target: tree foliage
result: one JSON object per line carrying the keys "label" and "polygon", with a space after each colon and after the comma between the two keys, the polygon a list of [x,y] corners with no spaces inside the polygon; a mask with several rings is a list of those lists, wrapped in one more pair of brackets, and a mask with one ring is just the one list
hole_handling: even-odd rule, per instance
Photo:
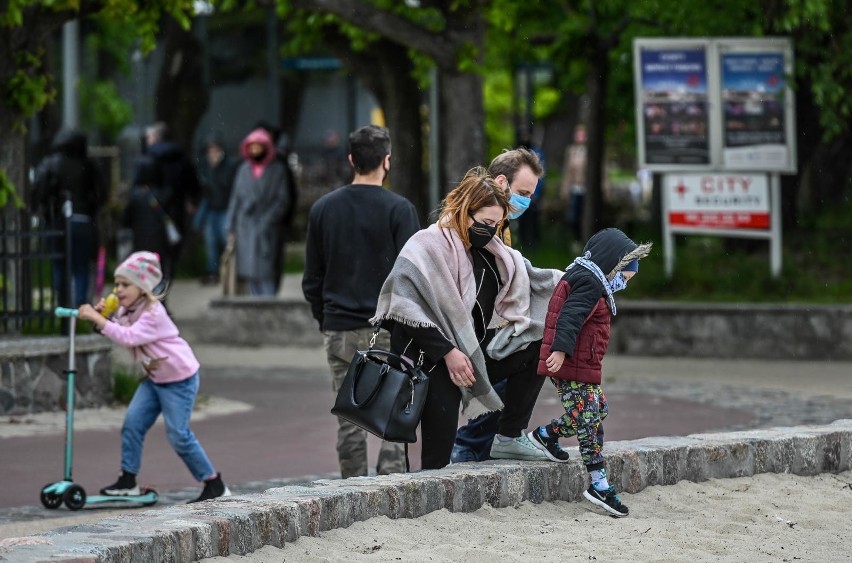
{"label": "tree foliage", "polygon": [[24,179],[24,135],[26,131],[26,120],[55,99],[54,79],[44,70],[43,59],[47,42],[70,20],[96,16],[120,24],[137,39],[144,53],[153,49],[161,15],[168,14],[184,26],[188,26],[194,11],[194,0],[153,0],[142,2],[131,0],[7,0],[0,5],[0,112],[0,177],[4,178],[3,190],[12,185],[16,194],[22,194]]}
{"label": "tree foliage", "polygon": [[[340,28],[349,35],[355,47],[359,41],[369,40],[371,34],[378,35],[401,48],[410,50],[431,61],[438,70],[439,108],[440,132],[443,151],[439,158],[442,170],[441,186],[448,186],[459,180],[470,166],[482,163],[485,156],[484,127],[485,119],[482,98],[481,62],[485,33],[484,9],[488,4],[488,0],[423,0],[419,2],[401,2],[390,0],[278,0],[280,11],[286,18],[294,9],[316,17],[335,16],[349,25]],[[415,68],[423,68],[423,62],[415,55]]]}

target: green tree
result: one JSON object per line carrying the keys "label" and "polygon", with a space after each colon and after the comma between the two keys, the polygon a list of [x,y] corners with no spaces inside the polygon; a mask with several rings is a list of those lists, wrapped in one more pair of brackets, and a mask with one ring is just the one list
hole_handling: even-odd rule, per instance
{"label": "green tree", "polygon": [[[635,37],[754,37],[778,35],[790,36],[794,43],[796,66],[792,82],[796,94],[799,176],[785,178],[791,197],[785,197],[785,225],[795,224],[797,193],[805,178],[810,177],[809,198],[813,207],[819,202],[837,202],[849,188],[852,148],[852,98],[845,94],[852,88],[852,69],[846,60],[852,51],[852,28],[848,23],[849,0],[766,0],[746,4],[735,0],[686,0],[676,3],[660,0],[633,2],[626,0],[554,0],[528,3],[494,0],[490,14],[492,25],[500,29],[503,42],[510,46],[515,57],[551,62],[558,91],[585,93],[590,103],[587,114],[589,158],[588,190],[584,231],[587,235],[610,221],[603,208],[602,190],[605,150],[616,146],[631,154],[635,147],[632,42]],[[825,175],[824,181],[814,180],[813,175]]]}
{"label": "green tree", "polygon": [[481,75],[477,72],[483,51],[486,25],[484,8],[489,4],[486,0],[426,0],[402,2],[391,0],[277,0],[283,11],[297,9],[319,13],[332,14],[363,31],[378,35],[405,48],[421,54],[433,61],[438,71],[440,137],[442,150],[441,155],[430,155],[440,159],[442,172],[439,184],[446,188],[458,181],[471,166],[482,164],[485,158],[484,115]]}
{"label": "green tree", "polygon": [[26,187],[25,172],[27,164],[25,146],[26,120],[56,98],[54,80],[44,69],[43,59],[49,40],[67,21],[96,15],[122,24],[133,31],[140,41],[143,51],[148,52],[153,48],[161,17],[167,14],[185,28],[189,26],[193,10],[193,0],[159,0],[141,3],[131,0],[113,0],[106,2],[95,0],[6,0],[0,9],[0,104],[0,185],[13,187],[18,197],[24,200]]}
{"label": "green tree", "polygon": [[393,143],[392,169],[390,183],[394,190],[414,203],[420,213],[421,221],[425,221],[429,211],[424,170],[423,123],[421,112],[421,93],[418,78],[416,55],[401,45],[383,37],[367,33],[333,15],[300,10],[283,19],[287,22],[287,35],[291,38],[285,49],[296,54],[326,50],[340,59],[350,74],[357,77],[377,99],[384,113],[386,124],[390,130]]}

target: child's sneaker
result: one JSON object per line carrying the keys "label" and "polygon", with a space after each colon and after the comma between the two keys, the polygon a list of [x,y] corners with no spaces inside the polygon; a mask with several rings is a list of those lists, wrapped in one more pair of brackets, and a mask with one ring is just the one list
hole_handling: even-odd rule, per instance
{"label": "child's sneaker", "polygon": [[527,433],[530,442],[540,450],[551,460],[558,463],[564,463],[569,461],[569,454],[560,445],[557,437],[553,437],[545,439],[540,432],[541,426]]}
{"label": "child's sneaker", "polygon": [[495,435],[490,452],[491,459],[509,459],[535,461],[548,461],[546,455],[530,442],[526,435],[522,433],[520,437],[510,439],[506,441],[502,441]]}
{"label": "child's sneaker", "polygon": [[217,474],[215,478],[204,481],[205,485],[199,497],[193,500],[187,501],[190,503],[200,502],[213,499],[224,496],[231,496],[231,492],[221,479],[221,474]]}
{"label": "child's sneaker", "polygon": [[142,494],[136,482],[135,475],[124,470],[116,483],[101,489],[101,494],[108,496],[134,496]]}
{"label": "child's sneaker", "polygon": [[601,492],[596,489],[591,484],[588,489],[583,493],[585,498],[591,502],[603,508],[616,517],[623,517],[629,514],[628,507],[622,503],[617,495],[613,486],[611,486]]}

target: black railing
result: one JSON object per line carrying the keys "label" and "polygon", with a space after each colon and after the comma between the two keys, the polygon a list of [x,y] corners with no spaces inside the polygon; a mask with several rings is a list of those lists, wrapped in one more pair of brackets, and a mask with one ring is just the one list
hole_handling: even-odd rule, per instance
{"label": "black railing", "polygon": [[68,273],[67,248],[68,223],[64,217],[37,218],[27,210],[13,211],[8,208],[0,211],[0,334],[54,334],[60,332],[60,324],[54,315],[55,307],[69,305],[71,277]]}

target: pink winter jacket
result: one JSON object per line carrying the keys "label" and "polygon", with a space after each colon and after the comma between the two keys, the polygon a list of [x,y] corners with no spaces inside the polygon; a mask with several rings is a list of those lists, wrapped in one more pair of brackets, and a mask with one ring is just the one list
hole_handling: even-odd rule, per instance
{"label": "pink winter jacket", "polygon": [[119,310],[114,320],[107,323],[101,332],[106,337],[118,344],[129,349],[134,360],[140,362],[153,383],[161,384],[179,381],[187,379],[197,373],[200,365],[188,343],[179,336],[179,331],[160,302],[152,302],[134,322],[127,324],[130,313],[123,308]]}

